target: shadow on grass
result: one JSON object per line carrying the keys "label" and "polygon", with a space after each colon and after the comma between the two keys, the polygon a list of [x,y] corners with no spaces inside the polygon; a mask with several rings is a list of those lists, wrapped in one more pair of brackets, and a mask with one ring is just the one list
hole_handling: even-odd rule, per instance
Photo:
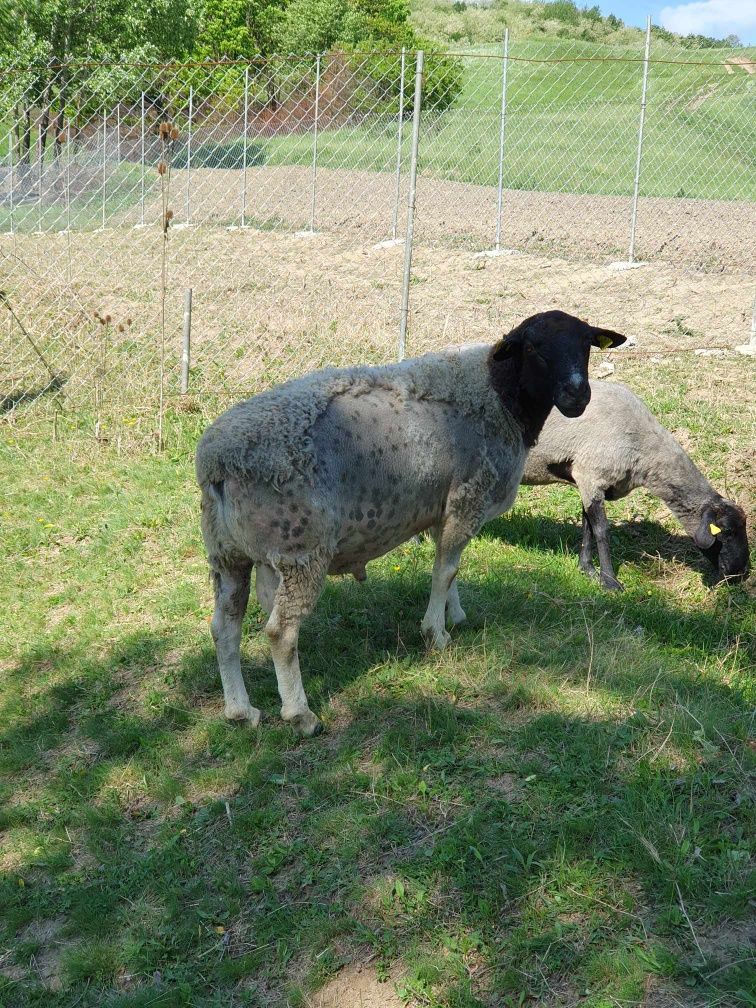
{"label": "shadow on grass", "polygon": [[21,405],[27,405],[38,401],[43,398],[52,398],[63,388],[67,380],[67,376],[57,375],[45,384],[31,388],[13,390],[0,398],[0,414],[4,414]]}
{"label": "shadow on grass", "polygon": [[[420,1003],[459,1006],[548,1003],[555,990],[570,998],[591,987],[608,1001],[641,999],[649,977],[681,978],[735,1004],[744,978],[737,965],[707,978],[719,960],[699,962],[681,904],[702,936],[706,924],[744,913],[749,895],[741,745],[752,707],[744,691],[701,673],[708,652],[724,640],[717,613],[685,614],[659,599],[609,598],[564,578],[503,568],[465,588],[472,621],[448,656],[425,656],[417,629],[427,596],[427,576],[372,577],[365,586],[333,581],[301,638],[305,684],[316,708],[337,697],[324,738],[298,744],[273,715],[254,733],[224,724],[213,653],[208,645],[177,660],[174,641],[161,634],[135,633],[97,660],[75,650],[38,649],[5,674],[23,697],[36,677],[49,676],[53,685],[32,690],[28,708],[6,708],[0,733],[0,768],[5,779],[0,825],[10,843],[0,882],[4,946],[30,967],[31,982],[0,974],[0,1000],[16,1006],[279,1005],[303,1003],[299,986],[316,986],[345,961],[369,959],[386,971],[401,962],[406,992]],[[34,922],[63,918],[55,985],[41,984],[34,966]],[[595,684],[614,706],[611,714],[565,708],[563,698],[583,684],[589,659]],[[272,713],[278,706],[272,669],[246,664],[245,673],[253,700]],[[643,641],[622,635],[620,619],[644,629]]]}
{"label": "shadow on grass", "polygon": [[[676,560],[701,573],[703,583],[710,588],[717,583],[718,574],[706,560],[687,535],[673,533],[657,522],[644,520],[632,522],[610,522],[610,541],[612,556],[617,570],[624,563],[638,564],[658,556],[666,560]],[[517,546],[535,548],[561,555],[567,550],[577,557],[582,539],[579,499],[575,497],[575,523],[537,514],[512,513],[488,523],[480,533],[482,538],[494,539]]]}

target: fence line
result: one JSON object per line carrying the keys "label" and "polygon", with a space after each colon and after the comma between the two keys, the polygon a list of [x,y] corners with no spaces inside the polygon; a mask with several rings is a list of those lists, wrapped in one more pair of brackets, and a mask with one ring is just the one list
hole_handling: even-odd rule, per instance
{"label": "fence line", "polygon": [[[173,65],[119,64],[112,81],[104,72],[108,64],[73,64],[49,80],[34,68],[17,67],[13,80],[0,80],[0,255],[0,286],[14,312],[0,328],[0,392],[6,420],[20,426],[44,414],[55,375],[71,411],[86,415],[96,386],[98,424],[155,416],[155,375],[160,367],[160,398],[186,392],[190,379],[184,291],[194,291],[193,393],[216,401],[325,363],[391,359],[457,338],[483,338],[519,318],[518,302],[505,298],[494,311],[488,291],[428,275],[428,256],[461,256],[491,247],[537,258],[608,263],[619,256],[701,276],[748,275],[755,265],[752,247],[744,238],[756,225],[751,60],[741,55],[694,63],[652,57],[650,22],[642,57],[545,54],[546,43],[515,40],[507,30],[497,53],[460,54],[417,53],[414,80],[407,71],[408,52],[338,53],[239,62]],[[171,226],[161,281],[160,124],[178,130],[170,167],[185,229]],[[37,356],[17,333],[16,318],[33,334]],[[412,118],[409,167],[404,167],[404,126]],[[551,297],[546,281],[532,296],[537,304]],[[102,360],[113,388],[103,397]],[[92,321],[95,312],[113,317],[106,327]],[[298,233],[313,236],[305,245],[287,241]],[[746,285],[740,316],[750,311]]]}
{"label": "fence line", "polygon": [[651,43],[651,16],[647,20],[641,101],[638,131],[638,141],[634,180],[630,238],[628,256],[628,263],[632,265],[634,261],[635,242],[637,219],[637,211],[640,180],[647,92],[649,60]]}
{"label": "fence line", "polygon": [[403,360],[405,356],[409,316],[409,307],[416,195],[418,156],[423,89],[424,51],[417,51],[416,56],[415,85],[413,103],[412,133],[405,247],[402,283],[402,300],[398,349],[398,359]]}
{"label": "fence line", "polygon": [[509,42],[509,30],[505,29],[503,48],[501,96],[501,106],[499,140],[499,165],[497,191],[497,203],[495,251],[499,252],[501,248],[501,227],[503,195],[504,159],[506,120],[506,91]]}

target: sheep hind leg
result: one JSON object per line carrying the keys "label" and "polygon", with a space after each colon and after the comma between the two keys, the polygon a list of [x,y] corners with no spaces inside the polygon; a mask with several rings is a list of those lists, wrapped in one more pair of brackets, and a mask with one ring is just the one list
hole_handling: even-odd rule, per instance
{"label": "sheep hind leg", "polygon": [[279,575],[273,567],[266,564],[258,564],[255,569],[256,573],[255,585],[258,602],[262,610],[270,617],[274,604],[276,591],[279,585],[280,579]]}
{"label": "sheep hind leg", "polygon": [[624,587],[616,577],[611,557],[609,541],[609,529],[603,499],[593,499],[586,510],[596,544],[599,560],[599,577],[600,583],[606,590],[623,591]]}
{"label": "sheep hind leg", "polygon": [[249,723],[254,728],[260,723],[261,711],[250,704],[241,672],[240,651],[243,619],[249,597],[251,567],[245,567],[234,570],[213,571],[215,606],[211,627],[224,694],[225,716],[229,721]]}
{"label": "sheep hind leg", "polygon": [[[429,648],[442,650],[452,639],[445,628],[447,599],[451,591],[453,599],[456,587],[455,581],[462,552],[469,539],[469,535],[462,534],[451,525],[436,531],[434,537],[436,544],[436,552],[432,576],[431,594],[426,612],[421,624],[421,629]],[[460,611],[458,592],[456,602]]]}
{"label": "sheep hind leg", "polygon": [[290,723],[297,734],[307,737],[319,734],[323,729],[322,723],[310,709],[302,683],[298,651],[298,641],[301,622],[313,610],[324,584],[328,564],[313,563],[309,565],[280,566],[278,570],[279,581],[269,619],[265,631],[269,639],[282,704],[280,717]]}

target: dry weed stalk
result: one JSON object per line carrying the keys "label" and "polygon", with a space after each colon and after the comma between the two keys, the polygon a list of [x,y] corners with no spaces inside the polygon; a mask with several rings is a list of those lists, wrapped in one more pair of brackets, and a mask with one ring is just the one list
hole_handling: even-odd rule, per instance
{"label": "dry weed stalk", "polygon": [[[95,428],[95,436],[98,441],[107,440],[102,437],[102,409],[105,397],[104,393],[107,370],[107,352],[110,344],[111,326],[115,324],[112,315],[108,313],[104,315],[95,310],[94,317],[98,325],[98,358],[95,373],[95,405],[97,413],[97,418]],[[132,324],[132,319],[128,318],[125,322],[121,322],[116,325],[117,331],[123,335]]]}

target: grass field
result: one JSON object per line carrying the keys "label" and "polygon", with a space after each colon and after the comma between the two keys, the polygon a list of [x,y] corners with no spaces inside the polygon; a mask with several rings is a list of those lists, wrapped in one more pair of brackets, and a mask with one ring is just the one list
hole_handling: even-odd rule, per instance
{"label": "grass field", "polygon": [[[267,719],[253,732],[226,725],[208,629],[211,600],[198,529],[198,500],[192,477],[192,415],[169,418],[169,448],[164,456],[130,458],[88,445],[4,441],[0,463],[4,477],[2,602],[5,629],[0,646],[0,1001],[3,1008],[141,1008],[248,1006],[356,1008],[363,994],[334,996],[332,978],[344,964],[359,964],[381,997],[364,1005],[482,1006],[754,1006],[756,999],[753,941],[754,607],[748,588],[708,587],[705,565],[658,502],[640,494],[611,506],[623,596],[603,594],[576,571],[576,499],[570,490],[527,491],[511,515],[489,524],[468,550],[460,579],[469,621],[442,655],[425,654],[418,627],[430,585],[430,546],[408,544],[369,566],[367,584],[333,579],[303,632],[302,659],[310,702],[328,724],[325,736],[300,744],[277,718],[278,700],[258,608],[251,604],[243,647],[245,676]],[[699,360],[669,356],[652,370],[644,361],[622,376],[650,399],[666,426],[677,431],[715,482],[752,508],[747,386],[739,359],[720,362],[730,395],[703,395]]]}
{"label": "grass field", "polygon": [[[508,70],[504,186],[512,189],[627,195],[633,192],[642,74],[642,51],[559,39],[513,41]],[[722,65],[686,65],[658,62],[650,70],[640,195],[713,199],[754,199],[756,128],[747,110],[753,98],[756,79],[743,71],[728,73]],[[460,58],[463,71],[463,91],[451,109],[439,115],[426,114],[421,137],[419,170],[431,176],[484,185],[497,185],[502,68],[500,59],[475,58],[501,54],[501,45],[485,45]],[[380,123],[371,128],[324,129],[318,141],[320,165],[390,172],[395,158],[395,129]],[[271,139],[266,145],[267,163],[309,163],[312,153],[299,136]],[[664,53],[664,59],[694,60],[689,53]],[[408,162],[410,130],[407,124],[405,142]]]}

